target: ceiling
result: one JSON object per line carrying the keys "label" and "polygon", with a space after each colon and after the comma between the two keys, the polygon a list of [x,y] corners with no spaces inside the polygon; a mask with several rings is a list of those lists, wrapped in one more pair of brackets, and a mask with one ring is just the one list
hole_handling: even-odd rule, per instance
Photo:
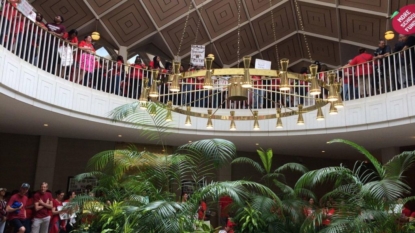
{"label": "ceiling", "polygon": [[[415,134],[413,130],[415,127],[415,123],[385,128],[341,133],[332,133],[309,135],[281,136],[257,136],[253,137],[239,136],[237,132],[232,136],[220,137],[231,141],[235,144],[238,151],[242,151],[255,152],[258,143],[260,147],[267,148],[272,148],[274,152],[280,156],[286,155],[293,156],[304,156],[326,158],[349,159],[363,159],[363,156],[345,145],[339,144],[326,144],[327,141],[338,138],[350,140],[355,142],[363,146],[375,154],[379,155],[382,148],[409,146],[415,144]],[[0,130],[3,133],[54,136],[58,137],[110,141],[129,142],[145,144],[152,143],[142,137],[137,129],[130,128],[121,123],[117,124],[104,119],[104,123],[100,123],[77,118],[73,116],[62,115],[39,107],[33,106],[12,98],[0,93]],[[190,140],[194,141],[204,139],[212,138],[214,136],[195,134],[188,134],[181,133],[177,134],[170,134],[165,139],[165,144],[173,146],[177,146],[185,144]],[[48,128],[43,125],[48,123]]]}
{"label": "ceiling", "polygon": [[[105,46],[110,52],[123,46],[127,49],[129,56],[139,54],[143,57],[148,53],[160,56],[164,59],[172,59],[178,52],[185,22],[189,17],[180,52],[182,63],[189,62],[190,48],[191,44],[205,45],[207,53],[215,54],[215,67],[234,66],[238,63],[237,51],[238,47],[238,0],[73,0],[69,1],[55,0],[33,0],[32,5],[43,14],[46,20],[51,21],[55,15],[62,15],[65,19],[64,25],[69,29],[77,28],[82,36],[97,30],[101,33],[102,39],[97,42],[97,46]],[[290,59],[292,71],[298,71],[300,67],[308,65],[311,60],[319,60],[332,68],[345,63],[357,54],[357,47],[364,47],[372,50],[376,48],[379,40],[390,26],[387,16],[397,9],[405,5],[415,3],[415,0],[298,0],[298,9],[294,0],[272,0],[272,8],[268,0],[241,0],[240,39],[240,54],[272,61],[275,67],[277,59],[275,45],[277,45],[279,58],[285,57]],[[271,11],[272,11],[276,29],[275,40],[272,25]]]}

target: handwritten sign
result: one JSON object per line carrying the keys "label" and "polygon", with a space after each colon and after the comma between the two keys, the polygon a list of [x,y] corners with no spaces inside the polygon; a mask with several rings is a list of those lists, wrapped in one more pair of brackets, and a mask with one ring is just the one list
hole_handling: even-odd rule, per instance
{"label": "handwritten sign", "polygon": [[191,45],[191,63],[195,66],[199,66],[203,67],[205,64],[204,65],[205,51],[205,46],[203,45]]}
{"label": "handwritten sign", "polygon": [[409,35],[410,34],[414,34],[415,32],[415,4],[411,4],[401,8],[399,12],[392,20],[392,25],[395,31],[401,34]]}
{"label": "handwritten sign", "polygon": [[17,7],[20,12],[31,20],[34,21],[36,20],[36,14],[33,9],[33,8],[27,0],[21,0],[21,1],[17,6]]}
{"label": "handwritten sign", "polygon": [[255,69],[263,69],[270,70],[271,68],[271,61],[264,60],[260,59],[256,59],[255,62]]}

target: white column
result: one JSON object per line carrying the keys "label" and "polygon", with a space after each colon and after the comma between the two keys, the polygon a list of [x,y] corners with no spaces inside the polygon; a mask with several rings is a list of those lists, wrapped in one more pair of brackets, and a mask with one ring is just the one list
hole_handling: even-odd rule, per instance
{"label": "white column", "polygon": [[388,147],[390,148],[385,148],[381,149],[381,159],[382,164],[384,164],[388,162],[390,160],[396,155],[400,154],[400,151],[399,147]]}
{"label": "white column", "polygon": [[57,152],[58,142],[58,137],[48,136],[41,136],[40,139],[38,153],[36,169],[35,174],[35,180],[33,190],[38,190],[42,182],[48,182],[48,187],[51,191],[53,189],[53,185],[55,166]]}
{"label": "white column", "polygon": [[125,63],[128,59],[127,55],[128,57],[127,47],[125,46],[120,46],[118,52],[119,50],[118,54],[122,56],[123,56]]}

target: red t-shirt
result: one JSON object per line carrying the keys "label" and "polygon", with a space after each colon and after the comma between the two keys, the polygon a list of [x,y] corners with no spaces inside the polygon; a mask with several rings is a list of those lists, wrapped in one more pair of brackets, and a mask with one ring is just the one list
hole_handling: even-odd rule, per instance
{"label": "red t-shirt", "polygon": [[323,218],[322,224],[326,226],[328,226],[331,222],[331,221],[330,217],[334,214],[335,210],[336,209],[333,208],[329,209],[326,213],[326,214],[328,217],[324,219]]}
{"label": "red t-shirt", "polygon": [[257,88],[262,88],[263,85],[262,82],[261,76],[251,76],[251,78],[253,82],[253,86]]}
{"label": "red t-shirt", "polygon": [[[53,199],[53,209],[56,209],[57,211],[57,207],[62,206],[63,206],[62,202],[57,201],[59,200]],[[55,214],[55,215],[52,214],[51,222],[55,222],[59,221],[59,214]]]}
{"label": "red t-shirt", "polygon": [[95,50],[94,46],[90,43],[83,40],[84,41],[82,41],[79,43],[79,47],[82,48],[86,47],[91,49],[91,51],[95,52]]}
{"label": "red t-shirt", "polygon": [[[41,200],[46,203],[46,202],[51,201],[53,201],[53,197],[52,197],[51,193],[47,192],[43,193],[37,192],[34,196],[34,202],[36,203],[40,201],[38,200]],[[44,218],[48,216],[50,216],[49,209],[48,209],[45,207],[37,211],[35,209],[34,218]]]}
{"label": "red t-shirt", "polygon": [[205,213],[207,209],[207,206],[205,202],[203,201],[202,201],[199,207],[198,212],[198,219],[200,220],[204,220]]}
{"label": "red t-shirt", "polygon": [[134,66],[130,68],[130,72],[129,72],[131,77],[134,79],[142,79],[143,73],[142,75],[143,71],[141,70],[145,69],[139,64],[134,64]]}
{"label": "red t-shirt", "polygon": [[14,195],[13,195],[8,202],[8,206],[12,207],[12,206],[14,202],[18,202],[22,203],[22,208],[18,212],[20,213],[16,213],[17,211],[12,212],[8,214],[8,220],[17,219],[26,219],[26,211],[25,207],[27,204],[27,200],[28,200],[27,196],[22,196],[18,193]]}
{"label": "red t-shirt", "polygon": [[219,199],[219,200],[221,211],[221,217],[228,217],[228,211],[229,211],[227,207],[233,202],[232,198],[228,196],[224,196]]}
{"label": "red t-shirt", "polygon": [[271,86],[270,84],[269,89],[274,90],[279,90],[280,85],[280,81],[281,82],[279,78],[275,78],[271,80]]}
{"label": "red t-shirt", "polygon": [[407,217],[410,217],[411,215],[411,210],[408,208],[404,206],[402,210],[402,214]]}
{"label": "red t-shirt", "polygon": [[[33,219],[34,213],[34,207],[30,208],[26,208],[26,218],[29,219]],[[34,205],[34,201],[33,196],[32,198],[28,198],[26,205],[27,206],[29,206]]]}
{"label": "red t-shirt", "polygon": [[[373,59],[373,55],[372,55],[368,53],[363,53],[358,55],[348,64],[351,65],[358,65],[358,66],[354,68],[355,74],[358,76],[371,74],[373,73],[372,64],[372,63],[368,61],[374,60]],[[359,65],[359,64],[363,64],[364,65]]]}
{"label": "red t-shirt", "polygon": [[14,17],[15,17],[19,14],[17,14],[18,10],[16,9],[17,5],[16,3],[9,4],[11,3],[7,2],[6,2],[1,12],[2,17],[3,16],[10,21],[12,21]]}

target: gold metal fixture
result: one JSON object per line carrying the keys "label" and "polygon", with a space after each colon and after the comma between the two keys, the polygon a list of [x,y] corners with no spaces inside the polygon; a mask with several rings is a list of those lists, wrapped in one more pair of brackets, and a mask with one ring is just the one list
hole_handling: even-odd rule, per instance
{"label": "gold metal fixture", "polygon": [[334,103],[331,103],[330,106],[329,114],[331,115],[335,115],[339,113],[338,112],[337,107],[336,109]]}
{"label": "gold metal fixture", "polygon": [[298,116],[297,125],[304,125],[303,110],[303,105],[299,104],[301,105],[298,105]]}
{"label": "gold metal fixture", "polygon": [[235,129],[236,131],[236,125],[234,120],[235,112],[236,111],[230,111],[231,119],[230,130],[234,131]]}
{"label": "gold metal fixture", "polygon": [[187,106],[187,113],[188,113],[186,117],[185,124],[185,126],[191,126],[192,125],[190,115],[189,114],[191,110],[191,107],[189,106]]}
{"label": "gold metal fixture", "polygon": [[260,130],[260,128],[258,120],[258,111],[253,111],[254,122],[254,126],[253,129],[256,130]]}
{"label": "gold metal fixture", "polygon": [[212,117],[212,111],[211,109],[207,110],[208,114],[208,116],[207,127],[205,128],[209,129],[213,129],[213,124],[212,119],[211,115]]}
{"label": "gold metal fixture", "polygon": [[165,121],[167,122],[171,122],[173,120],[172,117],[172,102],[170,101],[168,101],[167,106],[167,112]]}

